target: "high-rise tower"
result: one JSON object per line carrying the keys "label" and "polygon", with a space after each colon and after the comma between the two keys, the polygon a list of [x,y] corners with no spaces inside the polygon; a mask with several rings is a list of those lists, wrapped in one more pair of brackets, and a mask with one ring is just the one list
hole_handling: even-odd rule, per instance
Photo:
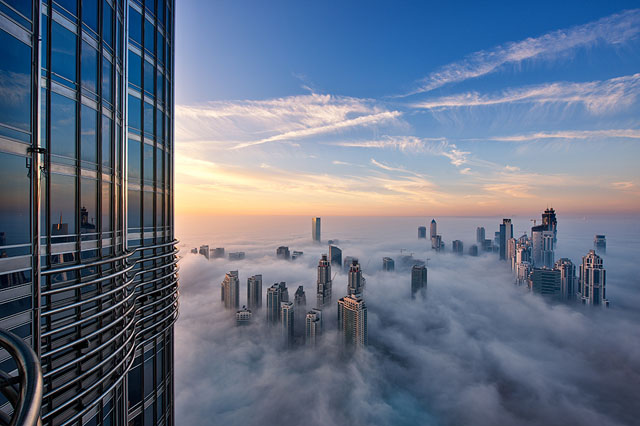
{"label": "high-rise tower", "polygon": [[554,269],[560,271],[560,296],[562,300],[575,300],[576,290],[577,292],[576,283],[576,270],[575,266],[570,259],[562,258],[555,262]]}
{"label": "high-rise tower", "polygon": [[237,309],[239,306],[239,282],[238,271],[231,271],[226,274],[224,279],[221,285],[221,299],[226,309]]}
{"label": "high-rise tower", "polygon": [[411,297],[415,298],[417,293],[422,293],[423,295],[426,293],[427,285],[427,270],[426,266],[422,265],[413,265],[411,272]]}
{"label": "high-rise tower", "polygon": [[609,302],[606,298],[606,271],[603,266],[603,259],[595,253],[595,250],[589,250],[588,254],[582,258],[582,263],[579,270],[578,296],[583,304],[609,306]]}
{"label": "high-rise tower", "polygon": [[367,314],[367,308],[365,302],[360,294],[352,294],[344,297],[338,300],[338,330],[341,342],[345,346],[349,347],[366,346],[368,343]]}
{"label": "high-rise tower", "polygon": [[307,345],[315,346],[319,337],[321,336],[322,332],[322,310],[317,308],[313,308],[306,314],[305,321],[305,341]]}
{"label": "high-rise tower", "polygon": [[320,308],[331,303],[332,291],[331,264],[327,258],[327,255],[323,254],[318,264],[317,271],[317,306]]}
{"label": "high-rise tower", "polygon": [[507,260],[507,243],[513,236],[513,226],[510,219],[503,219],[503,223],[500,226],[499,236],[499,240],[500,260]]}
{"label": "high-rise tower", "polygon": [[295,311],[294,302],[284,301],[280,305],[281,313],[280,311],[280,316],[282,331],[286,344],[289,345],[293,344],[294,334],[295,315]]}
{"label": "high-rise tower", "polygon": [[354,294],[360,294],[363,292],[365,285],[365,280],[362,275],[362,271],[359,264],[357,259],[353,259],[353,260],[348,273],[348,283],[347,294],[351,295]]}
{"label": "high-rise tower", "polygon": [[177,257],[174,236],[174,1],[71,0],[53,1],[2,1],[0,20],[0,197],[0,326],[29,342],[40,359],[44,375],[42,425],[83,424],[174,424],[174,326],[178,307]]}
{"label": "high-rise tower", "polygon": [[330,245],[329,248],[329,257],[331,264],[339,270],[342,266],[342,250],[336,246],[334,245]]}
{"label": "high-rise tower", "polygon": [[477,227],[476,234],[476,240],[477,242],[481,247],[484,243],[485,239],[485,228],[483,227]]}
{"label": "high-rise tower", "polygon": [[312,240],[316,242],[320,242],[321,240],[321,218],[319,217],[316,217],[312,218]]}
{"label": "high-rise tower", "polygon": [[252,276],[247,279],[247,305],[250,310],[260,309],[262,305],[262,277],[261,273],[256,275]]}
{"label": "high-rise tower", "polygon": [[267,309],[267,322],[271,324],[277,323],[280,319],[280,310],[281,302],[288,301],[288,292],[285,281],[284,282],[276,283],[267,289],[267,301],[266,305]]}

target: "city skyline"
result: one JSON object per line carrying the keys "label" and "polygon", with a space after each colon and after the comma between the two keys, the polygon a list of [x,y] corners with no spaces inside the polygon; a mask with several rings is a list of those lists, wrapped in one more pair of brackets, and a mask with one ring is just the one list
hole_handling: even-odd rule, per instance
{"label": "city skyline", "polygon": [[[437,215],[497,215],[532,214],[541,205],[552,205],[567,214],[637,213],[640,209],[640,179],[633,160],[640,156],[638,124],[640,83],[640,12],[631,1],[594,4],[537,2],[535,7],[524,5],[406,5],[402,9],[375,2],[364,9],[331,1],[323,5],[298,5],[285,1],[270,8],[247,9],[228,3],[187,8],[176,19],[184,35],[179,41],[176,89],[176,209],[180,214],[281,215]],[[210,88],[194,87],[209,67],[195,66],[203,55],[187,46],[203,38],[198,25],[186,25],[206,18],[212,20],[214,37],[206,51],[226,51],[224,67],[218,65],[216,53],[204,60],[225,83],[213,81]],[[378,25],[345,19],[357,11]],[[320,17],[332,21],[332,34],[323,33]],[[508,19],[523,12],[530,16],[525,25]],[[268,36],[256,50],[255,30]],[[485,26],[494,19],[501,23],[487,32]],[[381,38],[378,24],[392,29]],[[231,28],[227,22],[252,22]],[[463,20],[465,36],[456,35]],[[282,21],[284,14],[299,19]],[[249,198],[253,208],[244,208]]]}

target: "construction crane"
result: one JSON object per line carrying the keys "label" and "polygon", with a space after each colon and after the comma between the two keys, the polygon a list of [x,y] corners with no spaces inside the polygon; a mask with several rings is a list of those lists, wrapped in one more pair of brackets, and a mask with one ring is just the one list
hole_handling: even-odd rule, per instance
{"label": "construction crane", "polygon": [[537,219],[531,219],[529,220],[533,222],[533,226],[535,227],[537,222]]}

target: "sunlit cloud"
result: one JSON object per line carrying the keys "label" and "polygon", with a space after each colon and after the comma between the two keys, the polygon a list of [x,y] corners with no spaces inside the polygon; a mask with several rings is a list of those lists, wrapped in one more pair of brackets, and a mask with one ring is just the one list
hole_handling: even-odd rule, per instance
{"label": "sunlit cloud", "polygon": [[640,30],[640,9],[635,9],[616,14],[582,25],[550,32],[538,37],[531,37],[521,41],[507,43],[488,50],[484,50],[473,53],[460,61],[451,63],[430,74],[421,81],[418,88],[404,96],[430,91],[448,84],[460,82],[479,77],[499,71],[506,65],[517,65],[527,60],[533,60],[552,59],[577,49],[590,47],[598,44],[613,45],[619,45],[637,37]]}
{"label": "sunlit cloud", "polygon": [[640,129],[609,129],[605,130],[569,130],[549,132],[539,132],[528,134],[492,137],[487,139],[498,141],[515,142],[521,142],[550,139],[585,140],[599,138],[603,139],[607,138],[626,139],[640,139]]}

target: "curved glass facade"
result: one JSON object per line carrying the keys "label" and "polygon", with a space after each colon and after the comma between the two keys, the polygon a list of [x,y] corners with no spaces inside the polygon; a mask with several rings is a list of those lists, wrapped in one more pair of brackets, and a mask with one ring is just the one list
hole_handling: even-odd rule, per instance
{"label": "curved glass facade", "polygon": [[[0,328],[9,329],[32,345],[41,358],[44,381],[42,415],[43,425],[173,425],[173,329],[178,307],[177,259],[173,229],[173,0],[0,0],[0,127]],[[0,352],[0,370],[10,372],[15,368],[6,353]],[[0,400],[0,410],[8,410],[7,402]]]}

